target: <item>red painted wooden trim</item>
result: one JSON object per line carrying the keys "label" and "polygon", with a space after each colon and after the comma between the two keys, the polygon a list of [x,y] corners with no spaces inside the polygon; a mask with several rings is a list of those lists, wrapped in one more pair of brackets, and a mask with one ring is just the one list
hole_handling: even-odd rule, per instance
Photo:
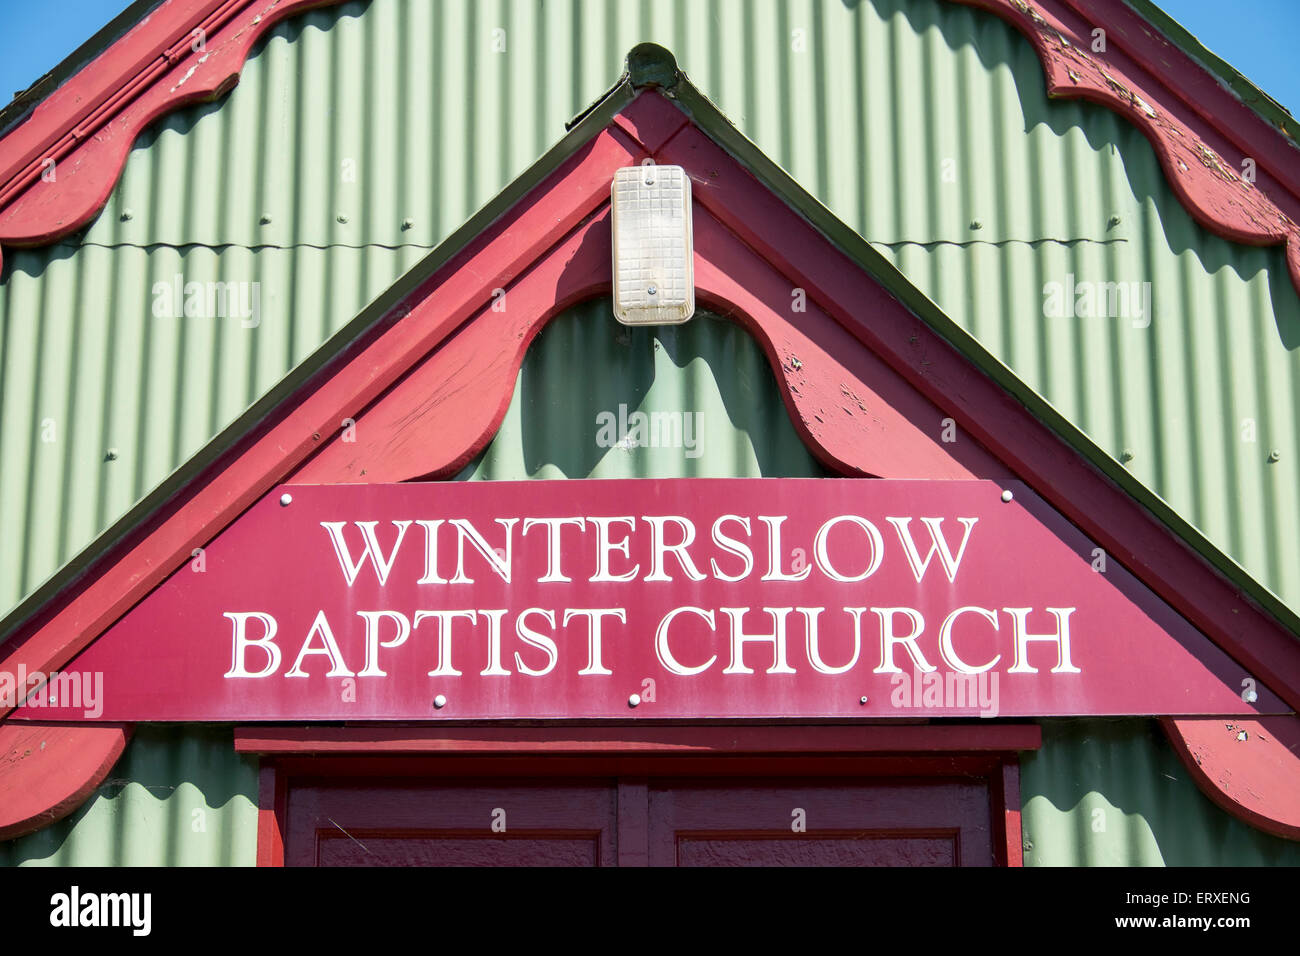
{"label": "red painted wooden trim", "polygon": [[260,867],[284,867],[284,833],[287,805],[287,783],[273,761],[264,761],[259,770],[259,797],[256,865]]}
{"label": "red painted wooden trim", "polygon": [[1161,718],[1162,725],[1174,749],[1201,790],[1220,808],[1260,830],[1294,840],[1300,840],[1300,717],[1284,715],[1254,719],[1192,718]]}
{"label": "red painted wooden trim", "polygon": [[1007,759],[1001,766],[1001,784],[1000,791],[1005,845],[1002,862],[1009,867],[1024,867],[1020,788],[1018,759]]}
{"label": "red painted wooden trim", "polygon": [[235,728],[235,752],[267,754],[608,754],[791,754],[966,753],[1035,751],[1041,746],[1041,729],[1037,724],[930,725],[801,725],[751,726],[695,724],[690,726],[650,727],[639,725],[616,727],[491,727],[247,726]]}
{"label": "red painted wooden trim", "polygon": [[[1245,104],[1228,105],[1232,95],[1221,89],[1211,120],[1191,103],[1195,97],[1184,90],[1192,78],[1198,91],[1219,84],[1186,56],[1170,62],[1152,41],[1133,42],[1141,34],[1154,32],[1132,10],[1119,17],[1119,0],[1088,3],[1085,17],[1078,0],[1026,3],[1021,0],[954,0],[993,13],[1016,28],[1031,42],[1043,66],[1049,96],[1084,99],[1105,106],[1134,124],[1151,143],[1172,189],[1196,221],[1219,236],[1250,245],[1284,244],[1292,283],[1300,291],[1300,195],[1291,188],[1300,159],[1276,130],[1270,147],[1257,154],[1244,152],[1238,128],[1249,128],[1253,135],[1247,142],[1251,148],[1264,143],[1259,124],[1244,124],[1239,116]],[[1096,25],[1107,31],[1107,52],[1092,52],[1092,31]],[[1256,183],[1241,179],[1242,160],[1248,156],[1256,161]]]}
{"label": "red painted wooden trim", "polygon": [[[70,78],[35,109],[30,117],[0,142],[4,156],[0,166],[0,244],[19,246],[50,244],[86,225],[102,210],[116,184],[135,139],[154,120],[181,107],[218,98],[236,84],[250,50],[260,37],[286,17],[340,0],[169,0]],[[42,181],[46,160],[56,161],[54,181]],[[203,29],[203,49],[194,49],[195,29]]]}
{"label": "red painted wooden trim", "polygon": [[42,722],[0,723],[0,840],[8,840],[36,831],[72,813],[100,786],[120,757],[130,737],[130,726],[120,724],[68,725]]}
{"label": "red painted wooden trim", "polygon": [[[695,210],[696,300],[739,321],[760,343],[779,383],[791,420],[804,442],[829,467],[844,474],[899,478],[1009,478],[1008,469],[973,442],[944,443],[939,440],[944,415],[876,355],[862,349],[842,327],[813,304],[793,322],[768,304],[790,302],[790,284],[703,210]],[[563,247],[543,258],[507,292],[504,311],[485,305],[471,325],[437,349],[361,415],[347,442],[339,432],[291,478],[296,483],[392,482],[455,475],[492,440],[506,412],[527,348],[547,321],[565,307],[592,295],[608,292],[609,238],[605,212]]]}
{"label": "red painted wooden trim", "polygon": [[[1116,45],[1147,73],[1176,96],[1193,115],[1216,129],[1245,155],[1256,159],[1257,165],[1293,195],[1300,196],[1300,156],[1293,141],[1240,99],[1217,77],[1150,25],[1135,9],[1122,0],[1064,0],[1073,11],[1107,29],[1107,43]],[[1264,191],[1271,194],[1272,182],[1265,182]]]}
{"label": "red painted wooden trim", "polygon": [[[1300,642],[1263,609],[1243,599],[1236,588],[1123,490],[1113,484],[930,327],[907,311],[880,285],[783,202],[760,184],[697,128],[688,125],[662,149],[656,161],[679,164],[692,171],[694,200],[788,277],[790,285],[806,289],[808,302],[817,304],[904,377],[917,391],[953,418],[961,431],[983,446],[1203,632],[1290,705],[1300,709]],[[698,171],[722,169],[717,178]]]}
{"label": "red painted wooden trim", "polygon": [[638,754],[534,755],[327,755],[277,756],[277,767],[292,787],[295,778],[411,778],[499,777],[555,779],[561,777],[799,777],[822,776],[887,777],[975,777],[987,780],[1000,772],[1001,761],[997,754],[822,755],[642,755]]}

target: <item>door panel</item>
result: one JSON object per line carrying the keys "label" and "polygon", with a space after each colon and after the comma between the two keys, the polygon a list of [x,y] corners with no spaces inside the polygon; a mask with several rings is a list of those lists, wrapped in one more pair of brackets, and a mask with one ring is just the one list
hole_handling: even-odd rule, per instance
{"label": "door panel", "polygon": [[415,781],[369,782],[315,782],[290,788],[287,815],[286,865],[352,866],[363,865],[465,866],[614,865],[615,797],[613,781],[503,781],[465,782]]}
{"label": "door panel", "polygon": [[986,865],[994,863],[988,792],[983,782],[945,781],[892,782],[852,780],[779,780],[759,781],[731,780],[674,782],[652,786],[649,797],[650,864],[662,866],[719,865],[895,865],[920,866]]}
{"label": "door panel", "polygon": [[925,836],[908,836],[851,832],[811,835],[738,834],[732,833],[695,834],[678,834],[676,841],[676,866],[695,866],[929,866],[948,867],[957,865],[956,834]]}
{"label": "door panel", "polygon": [[794,777],[705,779],[689,777],[538,779],[341,779],[294,782],[288,792],[285,860],[288,865],[349,866],[613,866],[619,862],[665,866],[924,866],[991,865],[994,861],[992,816],[987,782],[978,779],[806,778]]}
{"label": "door panel", "polygon": [[578,835],[567,833],[503,836],[431,831],[419,833],[374,835],[363,832],[357,837],[322,833],[318,845],[318,866],[569,866],[590,867],[598,864],[600,851],[600,834]]}

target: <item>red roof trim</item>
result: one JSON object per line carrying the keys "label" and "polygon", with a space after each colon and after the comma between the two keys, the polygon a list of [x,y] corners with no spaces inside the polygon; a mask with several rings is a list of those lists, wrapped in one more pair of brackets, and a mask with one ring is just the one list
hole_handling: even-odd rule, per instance
{"label": "red roof trim", "polygon": [[[1248,245],[1284,244],[1292,283],[1300,292],[1300,156],[1281,132],[1273,129],[1220,85],[1205,69],[1173,47],[1119,0],[1090,0],[1085,10],[1080,0],[1053,0],[1035,5],[1023,0],[951,0],[989,11],[1015,27],[1031,42],[1042,64],[1049,96],[1086,99],[1106,107],[1133,123],[1151,142],[1171,188],[1196,221],[1215,234]],[[1105,31],[1105,52],[1093,52],[1094,32],[1097,27]],[[1255,182],[1242,179],[1243,159],[1255,161]]]}
{"label": "red roof trim", "polygon": [[[269,29],[286,17],[341,0],[168,0],[42,101],[28,118],[0,141],[0,243],[12,246],[35,246],[51,243],[87,225],[104,208],[122,172],[128,154],[137,137],[153,120],[184,106],[215,99],[235,85],[251,48]],[[53,177],[43,179],[53,161]]]}

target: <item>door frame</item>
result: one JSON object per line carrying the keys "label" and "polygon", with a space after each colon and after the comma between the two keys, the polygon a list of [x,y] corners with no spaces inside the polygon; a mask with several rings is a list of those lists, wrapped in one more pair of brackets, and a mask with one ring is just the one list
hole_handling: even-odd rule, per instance
{"label": "door frame", "polygon": [[597,776],[619,778],[619,791],[654,777],[786,776],[923,778],[962,777],[982,779],[989,789],[996,865],[1023,866],[1018,754],[1041,747],[1041,727],[1026,723],[973,724],[923,723],[895,724],[745,723],[500,725],[249,725],[234,728],[235,751],[260,757],[256,865],[284,866],[289,787],[303,781],[336,778]]}

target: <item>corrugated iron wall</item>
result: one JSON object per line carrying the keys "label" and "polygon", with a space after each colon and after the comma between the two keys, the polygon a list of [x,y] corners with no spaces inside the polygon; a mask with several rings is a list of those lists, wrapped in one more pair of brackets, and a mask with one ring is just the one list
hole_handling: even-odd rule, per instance
{"label": "corrugated iron wall", "polygon": [[235,754],[230,727],[140,726],[108,778],[78,811],[61,821],[18,840],[0,843],[0,865],[151,866],[251,865],[256,861],[257,785],[256,759]]}
{"label": "corrugated iron wall", "polygon": [[1300,865],[1300,843],[1270,836],[1224,813],[1197,789],[1155,720],[1128,718],[1107,720],[1043,720],[1043,749],[1023,758],[1021,776],[1025,861],[1028,866],[1221,866]]}
{"label": "corrugated iron wall", "polygon": [[[1300,348],[1300,302],[1287,279],[1280,250],[1241,247],[1198,228],[1168,189],[1149,145],[1136,130],[1100,106],[1047,101],[1040,67],[1028,43],[995,17],[935,0],[653,2],[374,0],[311,13],[279,25],[249,61],[239,86],[222,102],[174,114],[141,139],[107,210],[78,243],[7,254],[0,309],[0,607],[12,607],[559,138],[564,122],[608,88],[633,43],[651,38],[671,48],[688,74],[763,148],[1015,371],[1135,473],[1286,601],[1300,604]],[[1073,281],[1149,283],[1153,319],[1046,317],[1044,287]],[[155,296],[180,274],[186,280],[258,283],[257,326],[233,318],[163,317],[170,295]]]}
{"label": "corrugated iron wall", "polygon": [[[505,480],[596,477],[816,476],[824,473],[796,436],[765,358],[755,342],[739,327],[703,313],[686,326],[655,329],[617,327],[608,300],[595,300],[555,317],[529,349],[502,428],[488,449],[459,478]],[[1022,773],[1026,861],[1029,865],[1300,864],[1300,844],[1262,835],[1217,809],[1196,789],[1152,720],[1045,721],[1043,750],[1026,758]],[[107,782],[79,813],[34,835],[0,846],[0,863],[125,864],[251,864],[255,858],[256,761],[234,754],[230,728],[142,727]],[[695,416],[679,447],[604,446],[601,437],[601,413],[619,415],[620,408]],[[580,391],[570,386],[578,373],[590,384]]]}

